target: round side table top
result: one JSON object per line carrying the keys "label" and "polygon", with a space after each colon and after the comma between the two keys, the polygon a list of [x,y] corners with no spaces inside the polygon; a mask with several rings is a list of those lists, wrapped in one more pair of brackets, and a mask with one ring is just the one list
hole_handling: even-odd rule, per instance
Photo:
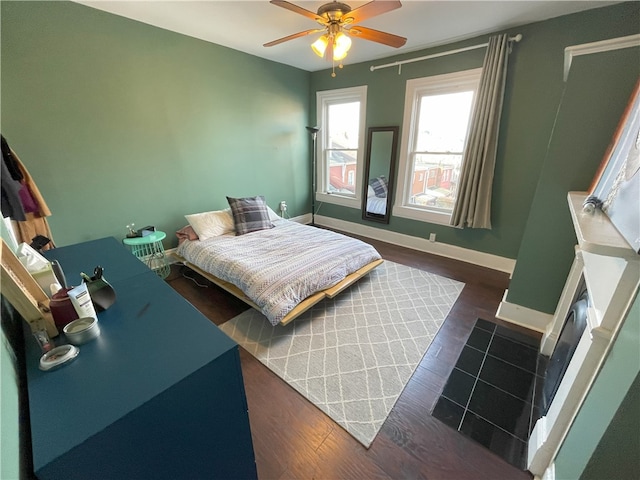
{"label": "round side table top", "polygon": [[166,236],[165,232],[160,231],[156,230],[156,231],[147,236],[139,237],[127,237],[123,239],[123,243],[127,245],[143,245],[162,241]]}

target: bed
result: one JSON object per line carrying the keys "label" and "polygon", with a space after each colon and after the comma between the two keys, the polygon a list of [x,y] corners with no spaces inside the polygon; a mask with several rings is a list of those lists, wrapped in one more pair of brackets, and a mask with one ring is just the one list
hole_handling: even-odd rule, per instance
{"label": "bed", "polygon": [[[285,325],[325,297],[333,298],[383,262],[379,254],[372,246],[359,240],[331,231],[305,225],[278,217],[272,210],[268,209],[267,219],[261,228],[238,235],[238,225],[234,221],[232,230],[223,211],[218,211],[218,217],[225,218],[226,226],[216,230],[217,235],[179,236],[180,240],[176,253],[187,266],[257,309],[274,325]],[[187,216],[191,226],[195,226],[192,219]],[[233,215],[227,211],[227,215],[230,219]]]}

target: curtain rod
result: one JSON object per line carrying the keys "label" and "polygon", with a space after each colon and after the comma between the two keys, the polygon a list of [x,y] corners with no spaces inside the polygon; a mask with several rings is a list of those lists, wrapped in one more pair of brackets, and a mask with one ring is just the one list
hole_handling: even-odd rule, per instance
{"label": "curtain rod", "polygon": [[[409,63],[450,55],[481,48],[489,46],[487,42],[483,44],[476,45],[429,55],[406,60],[398,61],[392,63],[370,67],[370,71],[374,71],[379,69],[396,66],[400,67],[404,64]],[[509,37],[509,42],[519,42],[522,38],[522,34],[518,34],[514,37]]]}

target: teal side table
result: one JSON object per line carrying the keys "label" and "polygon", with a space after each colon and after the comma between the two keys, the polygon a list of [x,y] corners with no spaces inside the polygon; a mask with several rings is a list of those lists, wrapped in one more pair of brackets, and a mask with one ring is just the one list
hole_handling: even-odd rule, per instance
{"label": "teal side table", "polygon": [[164,250],[162,241],[167,235],[161,231],[156,231],[151,234],[143,237],[127,237],[122,240],[123,244],[129,248],[132,254],[138,258],[163,279],[167,277],[170,272],[170,266],[167,261]]}

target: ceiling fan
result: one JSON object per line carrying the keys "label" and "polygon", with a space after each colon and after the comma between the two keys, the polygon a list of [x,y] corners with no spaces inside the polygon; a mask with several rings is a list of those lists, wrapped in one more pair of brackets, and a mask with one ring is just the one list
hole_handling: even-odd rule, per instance
{"label": "ceiling fan", "polygon": [[[401,7],[401,1],[374,0],[352,10],[350,6],[342,2],[334,1],[320,6],[316,13],[284,0],[271,0],[270,3],[302,15],[321,24],[321,28],[311,29],[296,33],[264,44],[265,47],[270,47],[290,40],[320,32],[325,32],[310,46],[318,56],[334,62],[339,61],[342,68],[341,60],[345,58],[351,46],[350,36],[379,43],[397,48],[403,46],[408,39],[396,35],[357,25],[355,25],[363,21]],[[335,77],[335,71],[331,75]]]}

